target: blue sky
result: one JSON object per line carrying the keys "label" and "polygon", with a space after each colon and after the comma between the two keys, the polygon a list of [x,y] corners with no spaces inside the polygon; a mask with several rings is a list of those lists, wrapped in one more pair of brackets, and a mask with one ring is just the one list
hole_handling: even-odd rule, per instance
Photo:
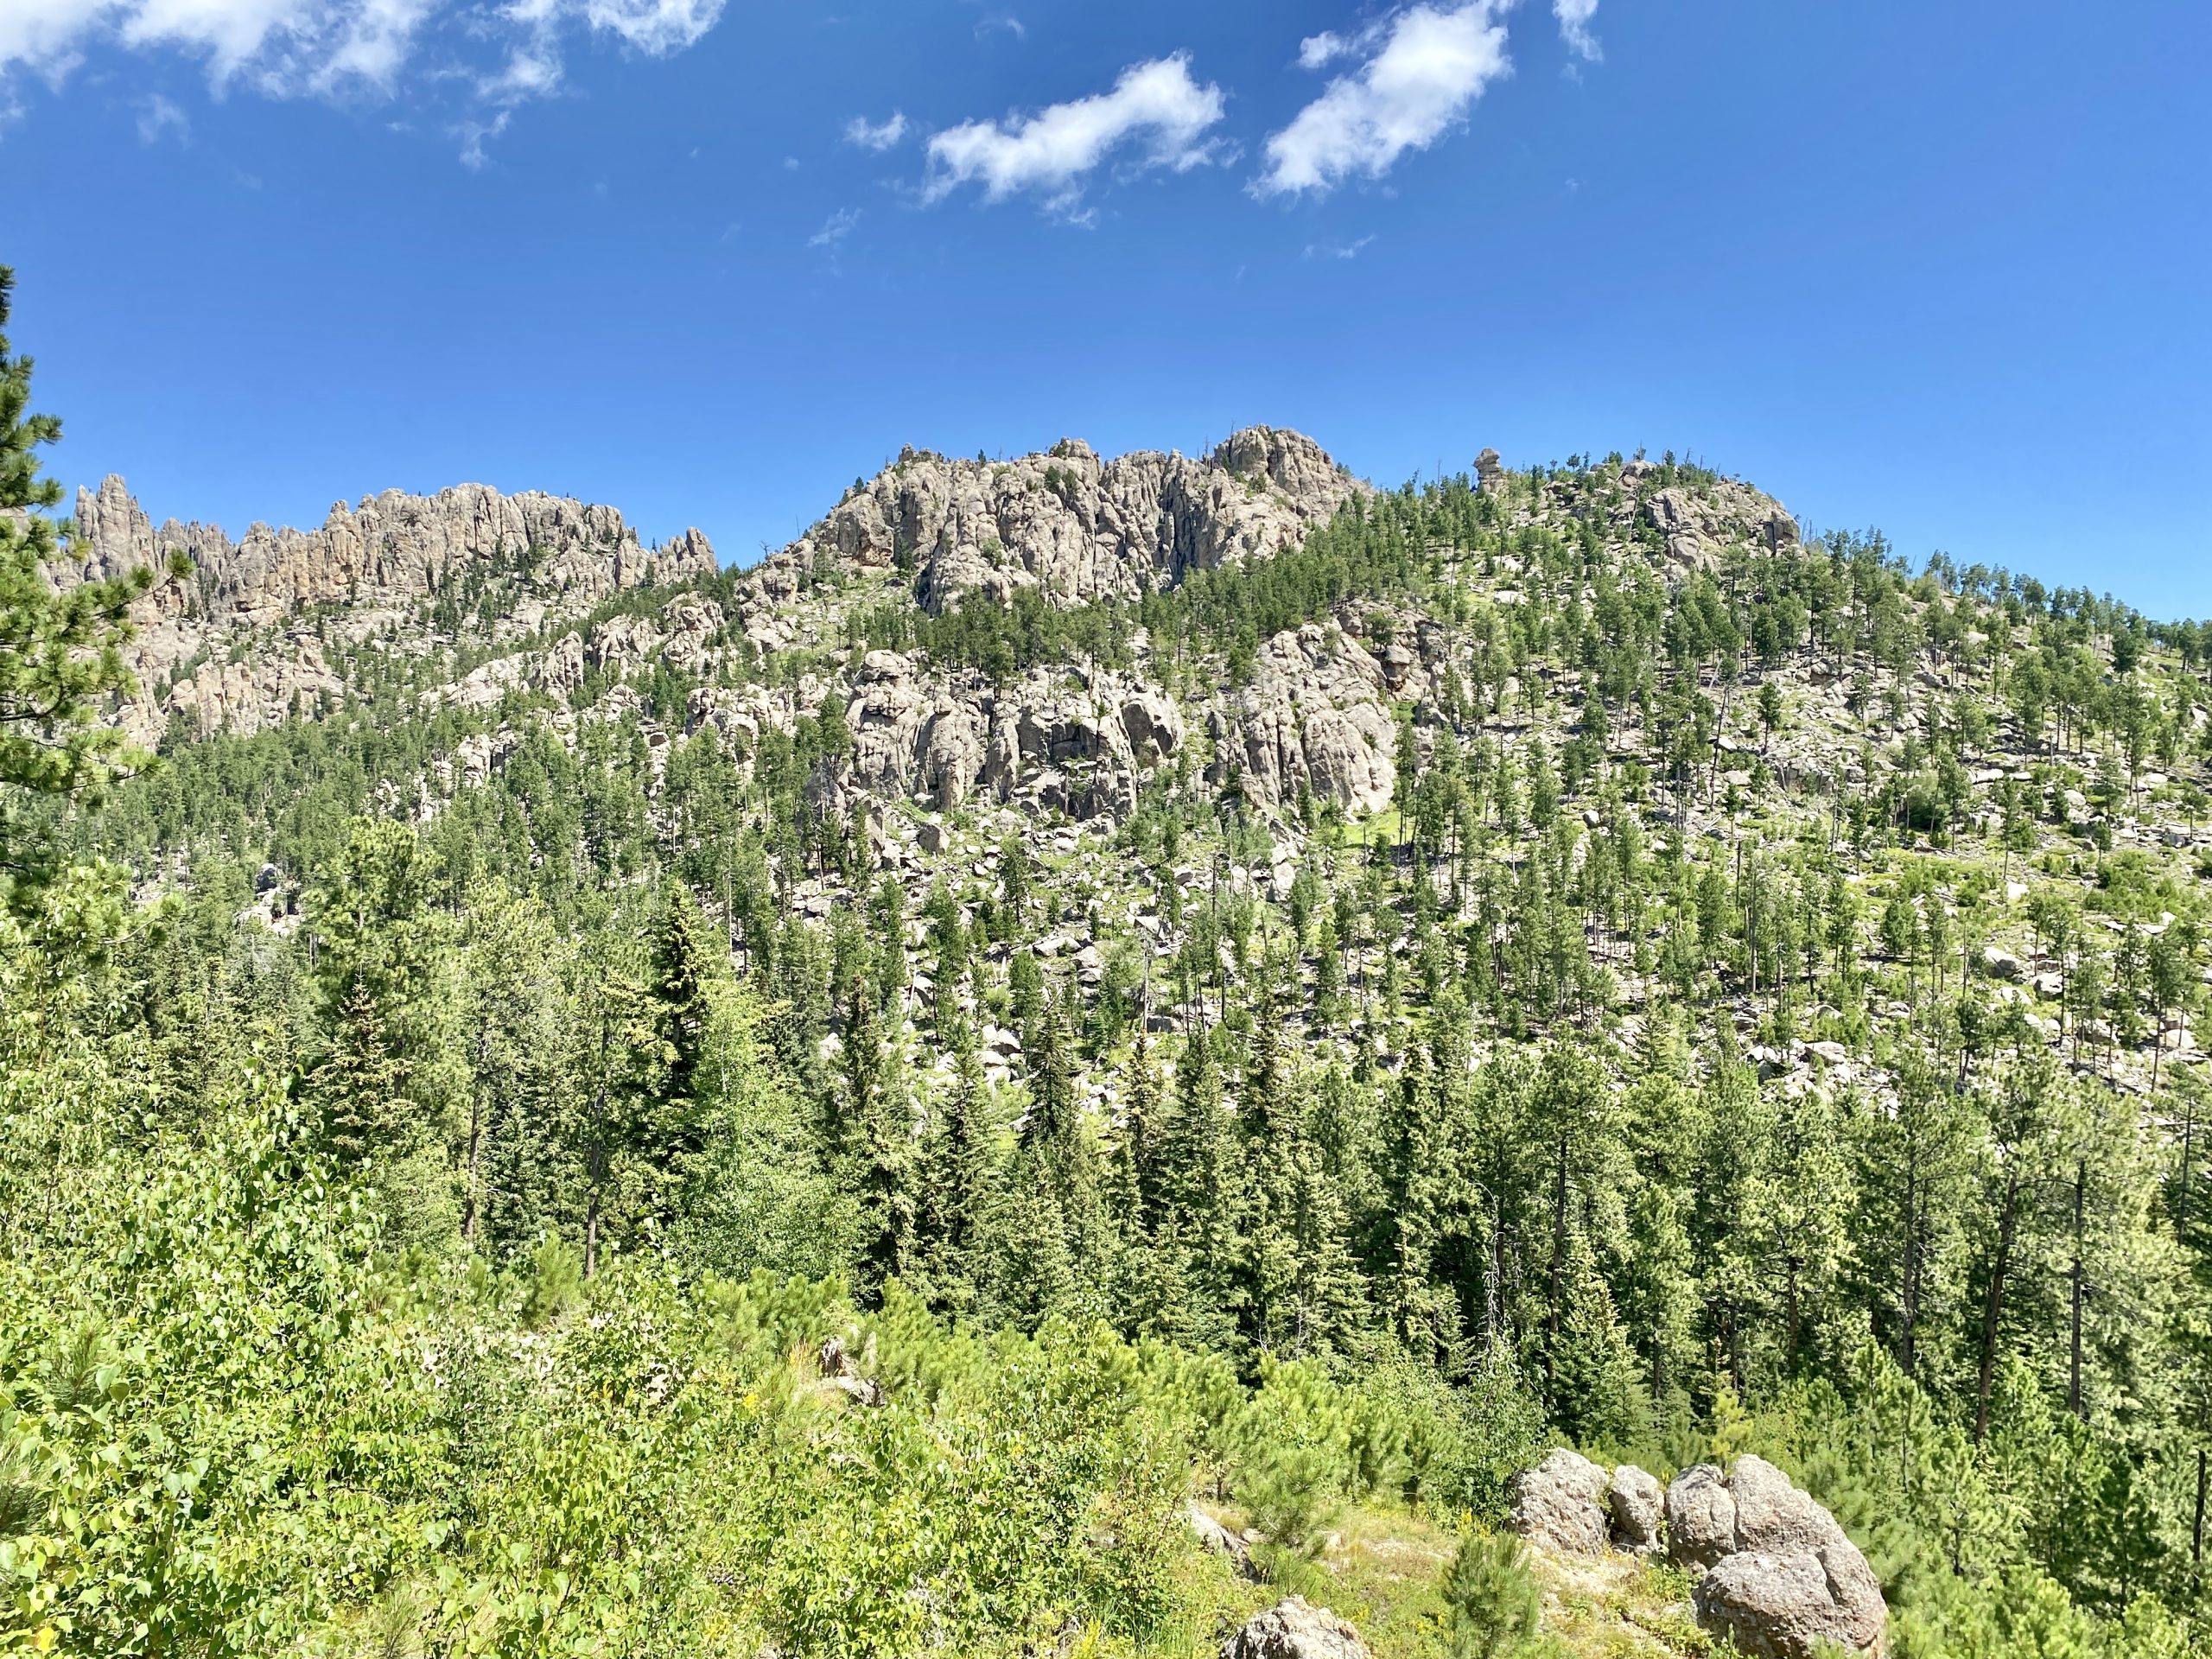
{"label": "blue sky", "polygon": [[1511,462],[1669,447],[1761,483],[1817,525],[1881,526],[1916,563],[1933,549],[2115,592],[2159,614],[2212,614],[2212,113],[2204,0],[2110,0],[2103,7],[1929,0],[1429,0],[1427,4],[878,0],[0,0],[0,159],[12,203],[0,257],[19,269],[16,342],[39,357],[39,401],[67,423],[54,469],[72,485],[120,470],[156,516],[318,523],[334,499],[474,480],[613,501],[655,536],[698,524],[728,559],[782,543],[908,442],[954,453],[1021,453],[1072,433],[1103,449],[1200,447],[1255,421],[1297,426],[1385,484],[1498,447]]}

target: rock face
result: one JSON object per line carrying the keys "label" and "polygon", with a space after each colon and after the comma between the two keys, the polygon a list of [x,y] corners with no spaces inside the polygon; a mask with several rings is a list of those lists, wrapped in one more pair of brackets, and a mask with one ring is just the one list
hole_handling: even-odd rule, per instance
{"label": "rock face", "polygon": [[388,625],[416,620],[436,597],[450,597],[465,611],[479,594],[499,590],[491,639],[522,638],[559,615],[578,613],[622,589],[710,574],[719,567],[707,538],[693,529],[658,550],[647,550],[615,509],[534,492],[508,497],[481,485],[462,485],[425,498],[394,491],[333,506],[321,528],[308,532],[256,524],[234,544],[217,525],[166,522],[156,529],[119,477],[111,475],[95,490],[80,490],[68,554],[48,573],[60,588],[162,564],[173,548],[190,556],[195,572],[186,583],[161,586],[136,609],[140,635],[125,654],[141,688],[121,722],[142,741],[157,737],[175,713],[208,730],[251,731],[284,718],[308,700],[343,690],[323,657],[328,639],[360,640]]}
{"label": "rock face", "polygon": [[1002,463],[955,460],[911,448],[871,483],[855,486],[829,516],[770,563],[791,582],[826,560],[913,570],[922,601],[939,610],[973,593],[1001,601],[1027,588],[1058,605],[1137,594],[1173,584],[1191,571],[1271,554],[1296,543],[1363,486],[1310,440],[1294,433],[1256,427],[1236,434],[1204,460],[1143,451],[1104,461],[1079,440],[1064,440],[1049,453]]}
{"label": "rock face", "polygon": [[1514,1531],[1530,1541],[1566,1554],[1601,1554],[1608,1546],[1610,1529],[1605,1503],[1610,1479],[1605,1469],[1569,1449],[1554,1450],[1542,1462],[1515,1477],[1510,1523]]}
{"label": "rock face", "polygon": [[1657,1479],[1635,1465],[1622,1465],[1611,1471],[1563,1447],[1514,1478],[1511,1529],[1531,1541],[1563,1554],[1603,1554],[1609,1547],[1639,1554],[1655,1554],[1662,1548],[1662,1494]]}
{"label": "rock face", "polygon": [[1370,1651],[1351,1626],[1325,1608],[1316,1608],[1294,1594],[1271,1609],[1256,1615],[1221,1644],[1221,1659],[1370,1659]]}
{"label": "rock face", "polygon": [[1707,1574],[1693,1593],[1693,1605],[1701,1627],[1730,1638],[1738,1652],[1761,1659],[1811,1659],[1828,1643],[1857,1652],[1872,1652],[1880,1644],[1887,1617],[1878,1586],[1859,1551],[1847,1544],[1794,1554],[1744,1552],[1727,1557]]}
{"label": "rock face", "polygon": [[1249,799],[1277,810],[1307,792],[1318,798],[1334,798],[1356,812],[1369,812],[1389,803],[1395,785],[1395,723],[1386,702],[1390,694],[1387,668],[1339,628],[1311,623],[1268,639],[1256,658],[1252,681],[1217,716],[1213,734],[1217,759],[1212,781],[1225,784],[1234,772]]}
{"label": "rock face", "polygon": [[1244,1540],[1193,1502],[1187,1508],[1186,1513],[1192,1531],[1203,1548],[1226,1559],[1239,1577],[1255,1583],[1262,1577]]}
{"label": "rock face", "polygon": [[1613,1541],[1617,1547],[1634,1554],[1652,1554],[1662,1548],[1663,1491],[1656,1478],[1636,1465],[1621,1465],[1615,1470],[1607,1496]]}
{"label": "rock face", "polygon": [[1666,1503],[1669,1550],[1678,1563],[1708,1569],[1693,1593],[1693,1608],[1704,1628],[1729,1637],[1739,1651],[1763,1659],[1810,1659],[1823,1642],[1865,1653],[1880,1646],[1887,1614],[1878,1584],[1863,1555],[1823,1506],[1792,1484],[1781,1471],[1755,1456],[1745,1456],[1726,1476],[1714,1465],[1698,1465],[1682,1472],[1668,1490]]}
{"label": "rock face", "polygon": [[1681,1566],[1709,1568],[1736,1549],[1736,1505],[1721,1470],[1712,1465],[1699,1465],[1680,1473],[1668,1489],[1665,1501],[1669,1548],[1672,1559]]}
{"label": "rock face", "polygon": [[[1649,523],[1662,537],[1670,562],[1681,568],[1709,568],[1724,543],[1751,543],[1772,550],[1800,541],[1797,521],[1771,499],[1735,480],[1721,479],[1700,490],[1683,484],[1671,484],[1653,493],[1649,505]],[[1630,461],[1623,469],[1624,480],[1633,483],[1650,477],[1657,469],[1647,461]]]}

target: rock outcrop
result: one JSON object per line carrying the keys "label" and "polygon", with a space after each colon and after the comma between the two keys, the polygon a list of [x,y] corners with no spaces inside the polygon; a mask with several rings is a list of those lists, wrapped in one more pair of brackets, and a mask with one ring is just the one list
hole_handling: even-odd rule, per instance
{"label": "rock outcrop", "polygon": [[1564,1447],[1514,1477],[1510,1528],[1521,1536],[1560,1554],[1599,1555],[1610,1548],[1640,1554],[1656,1554],[1662,1546],[1662,1494],[1657,1479],[1636,1465],[1624,1465],[1611,1471]]}
{"label": "rock outcrop", "polygon": [[1559,1448],[1534,1467],[1522,1471],[1515,1478],[1510,1522],[1513,1530],[1529,1541],[1562,1553],[1592,1554],[1603,1553],[1609,1542],[1609,1525],[1605,1503],[1610,1479],[1605,1468],[1567,1448]]}
{"label": "rock outcrop", "polygon": [[1263,1576],[1253,1559],[1249,1547],[1243,1540],[1193,1501],[1187,1507],[1186,1513],[1192,1532],[1204,1548],[1224,1558],[1240,1578],[1257,1583]]}
{"label": "rock outcrop", "polygon": [[1745,1552],[1727,1557],[1705,1576],[1693,1593],[1693,1606],[1702,1628],[1729,1638],[1738,1652],[1758,1659],[1810,1659],[1835,1647],[1859,1653],[1873,1652],[1880,1644],[1887,1617],[1878,1586],[1861,1553],[1847,1544],[1791,1554]]}
{"label": "rock outcrop", "polygon": [[1880,1648],[1887,1612],[1879,1586],[1863,1555],[1826,1509],[1765,1460],[1746,1455],[1726,1475],[1712,1465],[1697,1465],[1679,1475],[1666,1494],[1669,1549],[1677,1563],[1707,1569],[1693,1593],[1693,1609],[1703,1628],[1730,1638],[1738,1651],[1758,1659],[1810,1659],[1826,1643],[1863,1654]]}
{"label": "rock outcrop", "polygon": [[[1758,545],[1771,551],[1801,540],[1797,521],[1773,499],[1734,480],[1718,479],[1699,490],[1678,482],[1653,491],[1649,504],[1649,522],[1663,538],[1669,560],[1678,567],[1700,569],[1713,566],[1723,545]],[[1632,461],[1623,466],[1622,479],[1631,485],[1651,477],[1658,469],[1648,461]]]}
{"label": "rock outcrop", "polygon": [[1364,488],[1309,439],[1295,433],[1257,427],[1236,433],[1204,460],[1143,451],[1103,461],[1086,443],[1065,439],[1048,453],[1005,462],[956,460],[911,448],[872,482],[856,486],[827,518],[770,562],[766,580],[794,589],[804,573],[826,562],[913,571],[918,596],[938,610],[973,593],[1001,602],[1027,588],[1055,604],[1075,604],[1107,596],[1131,597],[1171,585],[1192,570],[1276,553],[1332,517],[1343,502]]}
{"label": "rock outcrop", "polygon": [[1623,1465],[1614,1471],[1607,1497],[1614,1545],[1634,1554],[1654,1554],[1663,1548],[1663,1491],[1656,1478],[1636,1465]]}
{"label": "rock outcrop", "polygon": [[648,550],[616,510],[535,492],[507,496],[481,485],[463,485],[426,497],[392,491],[333,506],[321,529],[305,531],[254,524],[235,544],[217,525],[168,521],[156,528],[118,476],[79,492],[74,533],[48,575],[62,589],[145,567],[160,569],[172,550],[186,553],[194,568],[188,582],[162,584],[136,608],[139,636],[125,653],[141,689],[121,721],[140,740],[156,738],[174,714],[210,730],[251,731],[289,716],[301,700],[342,691],[323,654],[329,639],[359,640],[397,623],[422,622],[434,600],[449,598],[464,612],[496,588],[488,640],[523,638],[562,614],[579,614],[620,590],[713,573],[718,563],[704,536],[692,529],[658,550]]}
{"label": "rock outcrop", "polygon": [[1255,1616],[1221,1644],[1221,1659],[1370,1659],[1370,1652],[1353,1627],[1326,1609],[1313,1606],[1294,1594],[1274,1607]]}

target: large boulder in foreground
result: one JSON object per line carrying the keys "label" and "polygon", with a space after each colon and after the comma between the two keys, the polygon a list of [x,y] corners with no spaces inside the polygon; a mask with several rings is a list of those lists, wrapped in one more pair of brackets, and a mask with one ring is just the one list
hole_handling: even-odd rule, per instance
{"label": "large boulder in foreground", "polygon": [[1370,1651],[1352,1627],[1325,1608],[1313,1607],[1294,1594],[1272,1608],[1256,1615],[1221,1644],[1221,1659],[1372,1659]]}
{"label": "large boulder in foreground", "polygon": [[1887,1617],[1878,1585],[1859,1550],[1847,1543],[1784,1554],[1755,1550],[1729,1555],[1707,1574],[1693,1592],[1693,1605],[1700,1626],[1729,1638],[1738,1653],[1752,1659],[1813,1659],[1827,1643],[1865,1654],[1879,1647]]}
{"label": "large boulder in foreground", "polygon": [[1680,1474],[1665,1494],[1669,1553],[1681,1565],[1707,1569],[1692,1595],[1699,1624],[1716,1635],[1725,1635],[1749,1659],[1811,1659],[1825,1643],[1861,1654],[1879,1649],[1886,1624],[1886,1606],[1872,1568],[1829,1512],[1771,1464],[1747,1454],[1726,1475],[1715,1465],[1699,1465]]}
{"label": "large boulder in foreground", "polygon": [[1514,1477],[1511,1529],[1529,1541],[1564,1554],[1603,1554],[1609,1543],[1609,1524],[1605,1502],[1610,1480],[1606,1470],[1569,1449],[1560,1447],[1536,1465]]}

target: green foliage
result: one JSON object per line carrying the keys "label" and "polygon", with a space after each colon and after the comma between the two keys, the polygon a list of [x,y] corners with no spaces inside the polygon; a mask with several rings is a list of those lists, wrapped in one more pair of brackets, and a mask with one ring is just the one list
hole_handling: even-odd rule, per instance
{"label": "green foliage", "polygon": [[[93,723],[101,697],[132,684],[119,649],[134,633],[129,609],[154,586],[156,573],[144,569],[56,588],[47,570],[60,551],[56,526],[48,513],[62,499],[60,484],[39,474],[37,450],[61,435],[58,419],[29,411],[32,359],[12,353],[7,335],[0,332],[0,903],[27,914],[57,874],[60,852],[52,839],[48,820],[30,811],[28,798],[82,796],[143,761],[113,728]],[[14,271],[0,265],[0,331],[10,320]],[[181,559],[162,574],[175,578],[184,572]]]}
{"label": "green foliage", "polygon": [[1443,1585],[1442,1598],[1446,1610],[1450,1649],[1454,1659],[1509,1659],[1535,1645],[1539,1621],[1541,1595],[1525,1565],[1519,1541],[1510,1534],[1475,1531],[1466,1535],[1452,1560]]}

